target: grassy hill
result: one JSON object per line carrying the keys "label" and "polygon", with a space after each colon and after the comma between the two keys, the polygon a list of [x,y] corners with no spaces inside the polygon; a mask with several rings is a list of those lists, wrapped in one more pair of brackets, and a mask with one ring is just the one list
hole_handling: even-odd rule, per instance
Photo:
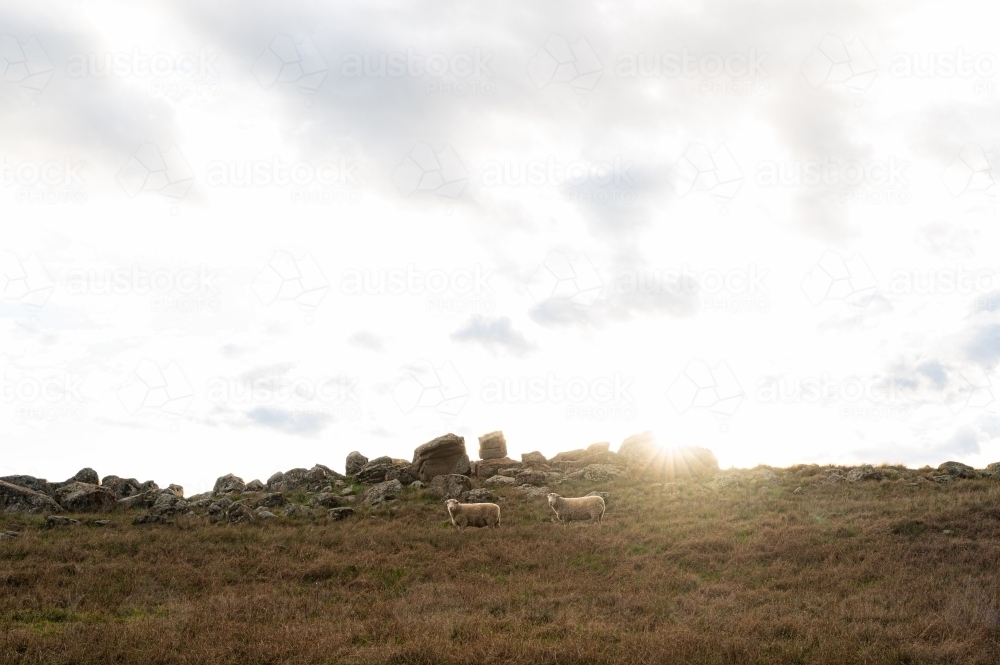
{"label": "grassy hill", "polygon": [[554,525],[544,497],[529,497],[516,489],[501,490],[502,528],[455,532],[440,502],[425,491],[408,489],[400,500],[335,523],[320,517],[230,525],[179,516],[172,525],[132,525],[132,515],[113,513],[102,527],[82,515],[82,526],[46,529],[40,516],[1,516],[0,528],[21,534],[0,540],[0,662],[7,663],[831,663],[1000,663],[1000,483],[988,478],[914,484],[912,479],[830,483],[817,466],[779,470],[776,482],[741,481],[727,486],[620,481],[599,486],[572,480],[555,488],[566,497],[597,489],[611,491],[605,524]]}

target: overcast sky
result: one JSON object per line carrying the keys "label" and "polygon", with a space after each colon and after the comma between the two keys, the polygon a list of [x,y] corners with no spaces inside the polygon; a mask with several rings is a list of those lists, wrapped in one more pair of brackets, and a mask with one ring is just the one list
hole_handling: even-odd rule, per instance
{"label": "overcast sky", "polygon": [[202,491],[228,471],[249,479],[316,462],[342,469],[347,452],[410,458],[414,447],[449,430],[464,436],[474,459],[477,435],[502,428],[512,456],[538,449],[547,455],[652,429],[662,443],[707,445],[725,467],[806,462],[938,464],[951,458],[979,466],[1000,459],[1000,268],[996,177],[1000,174],[1000,56],[996,51],[997,8],[980,2],[769,2],[765,3],[360,3],[34,2],[0,7],[2,38],[0,232],[1,474],[26,473],[60,481],[82,467]]}

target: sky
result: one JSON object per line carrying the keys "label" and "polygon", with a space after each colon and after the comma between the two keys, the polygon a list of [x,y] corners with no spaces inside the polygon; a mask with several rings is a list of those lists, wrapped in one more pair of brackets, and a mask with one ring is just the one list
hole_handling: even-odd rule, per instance
{"label": "sky", "polygon": [[347,452],[410,458],[414,447],[449,431],[462,435],[474,460],[478,435],[502,429],[512,457],[537,449],[547,455],[650,430],[662,444],[712,448],[723,467],[804,463],[937,465],[953,458],[979,467],[1000,459],[1000,260],[997,256],[1000,101],[995,7],[976,2],[429,3],[111,2],[10,2],[0,8],[0,176],[0,475],[23,473],[60,481],[82,468],[203,491],[230,471],[248,480],[318,463],[342,470]]}

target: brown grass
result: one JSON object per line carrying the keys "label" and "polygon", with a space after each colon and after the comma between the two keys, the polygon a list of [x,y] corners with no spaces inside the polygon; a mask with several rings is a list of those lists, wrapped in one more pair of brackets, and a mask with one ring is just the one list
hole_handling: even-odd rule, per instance
{"label": "brown grass", "polygon": [[[501,529],[454,532],[440,503],[420,492],[398,505],[340,522],[283,520],[247,526],[212,525],[181,519],[171,526],[132,526],[128,515],[114,515],[110,525],[45,530],[38,518],[0,518],[1,528],[23,531],[21,539],[0,541],[0,663],[465,663],[999,663],[1000,652],[1000,483],[982,479],[926,488],[891,482],[829,485],[788,472],[777,485],[708,492],[694,485],[650,490],[646,485],[614,484],[604,525],[553,525],[545,500],[507,492]],[[566,496],[593,488],[568,483],[558,488]]]}

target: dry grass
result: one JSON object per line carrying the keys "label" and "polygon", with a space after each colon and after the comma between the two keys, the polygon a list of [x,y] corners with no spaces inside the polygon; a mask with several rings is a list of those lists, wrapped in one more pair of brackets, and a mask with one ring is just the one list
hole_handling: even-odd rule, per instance
{"label": "dry grass", "polygon": [[[136,527],[120,514],[109,525],[44,530],[37,519],[4,517],[0,527],[24,532],[20,539],[0,541],[0,662],[11,663],[961,663],[1000,663],[1000,485],[990,480],[961,481],[942,487],[916,487],[903,483],[824,484],[788,473],[778,485],[707,492],[694,486],[656,490],[625,483],[615,486],[604,525],[553,525],[544,499],[508,492],[501,529],[457,532],[447,524],[443,506],[422,494],[394,507],[341,522],[277,521],[262,525],[216,526],[181,520],[171,526]],[[592,487],[560,485],[564,496]]]}

